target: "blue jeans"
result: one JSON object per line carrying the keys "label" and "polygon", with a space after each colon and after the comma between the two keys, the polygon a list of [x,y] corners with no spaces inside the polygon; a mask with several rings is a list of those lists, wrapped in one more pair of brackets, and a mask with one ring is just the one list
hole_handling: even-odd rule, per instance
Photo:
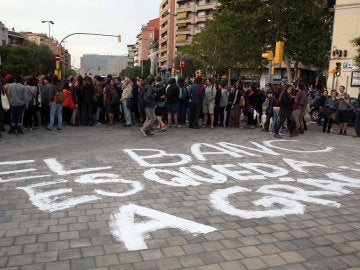
{"label": "blue jeans", "polygon": [[[276,128],[279,117],[279,111],[281,110],[277,109],[273,109],[273,119],[271,128],[271,132],[274,133],[276,132]],[[285,133],[285,131],[281,125],[279,132],[280,133]]]}
{"label": "blue jeans", "polygon": [[53,101],[51,104],[50,111],[50,122],[48,126],[51,130],[53,128],[54,124],[55,116],[56,116],[58,121],[57,126],[57,127],[61,129],[62,127],[62,104],[57,104],[57,103]]}
{"label": "blue jeans", "polygon": [[93,118],[96,123],[100,122],[99,121],[100,115],[100,106],[94,106],[93,114]]}
{"label": "blue jeans", "polygon": [[122,107],[126,123],[126,125],[130,125],[132,124],[131,119],[131,111],[129,107],[127,105],[127,101],[126,99],[122,101]]}

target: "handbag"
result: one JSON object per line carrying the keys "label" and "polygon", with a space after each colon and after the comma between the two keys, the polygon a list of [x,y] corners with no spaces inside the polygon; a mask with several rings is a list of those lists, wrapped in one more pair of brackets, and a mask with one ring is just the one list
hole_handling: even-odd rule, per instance
{"label": "handbag", "polygon": [[331,112],[331,108],[328,106],[326,106],[322,108],[321,113],[323,116],[324,117],[326,118],[330,116]]}
{"label": "handbag", "polygon": [[2,107],[5,112],[9,110],[10,108],[10,104],[8,99],[6,95],[2,90],[1,92],[1,101]]}

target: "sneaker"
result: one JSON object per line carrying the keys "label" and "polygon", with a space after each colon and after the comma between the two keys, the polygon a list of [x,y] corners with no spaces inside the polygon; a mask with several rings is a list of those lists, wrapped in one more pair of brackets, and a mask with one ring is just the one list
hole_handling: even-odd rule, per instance
{"label": "sneaker", "polygon": [[22,128],[18,128],[17,130],[17,134],[24,134]]}
{"label": "sneaker", "polygon": [[279,135],[284,136],[287,134],[283,132],[279,132]]}
{"label": "sneaker", "polygon": [[160,130],[161,132],[166,130],[166,126],[165,126],[161,128],[160,128],[159,132]]}
{"label": "sneaker", "polygon": [[8,134],[16,134],[16,130],[13,128],[11,128],[8,132]]}
{"label": "sneaker", "polygon": [[52,128],[48,127],[45,128],[49,131],[52,131]]}
{"label": "sneaker", "polygon": [[61,130],[63,129],[58,127],[57,130]]}
{"label": "sneaker", "polygon": [[293,133],[288,136],[293,137],[295,137],[299,135],[297,133]]}
{"label": "sneaker", "polygon": [[274,134],[274,137],[276,138],[280,138],[282,137],[278,134]]}
{"label": "sneaker", "polygon": [[178,128],[182,128],[182,125],[178,124],[176,124],[175,127]]}
{"label": "sneaker", "polygon": [[142,132],[144,136],[148,136],[148,134],[142,129],[144,128],[140,128],[141,133]]}
{"label": "sneaker", "polygon": [[156,134],[149,132],[145,134],[148,136],[154,136]]}

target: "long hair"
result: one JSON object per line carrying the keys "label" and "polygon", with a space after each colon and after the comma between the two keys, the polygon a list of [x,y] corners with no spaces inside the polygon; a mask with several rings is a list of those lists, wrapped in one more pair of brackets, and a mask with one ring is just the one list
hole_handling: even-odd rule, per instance
{"label": "long hair", "polygon": [[284,85],[282,88],[281,92],[279,96],[279,99],[277,100],[281,101],[283,95],[287,93],[286,92],[290,87],[290,85]]}

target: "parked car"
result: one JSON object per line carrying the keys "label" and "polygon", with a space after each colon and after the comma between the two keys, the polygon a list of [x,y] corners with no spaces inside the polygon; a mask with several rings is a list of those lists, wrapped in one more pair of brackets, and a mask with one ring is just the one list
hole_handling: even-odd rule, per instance
{"label": "parked car", "polygon": [[[349,125],[354,125],[355,120],[357,115],[360,104],[358,104],[358,102],[356,98],[350,98],[350,102],[349,107],[350,105],[349,121]],[[317,120],[318,115],[319,111],[319,107],[313,105],[313,103],[310,103],[309,108],[309,114],[311,118],[312,121],[316,122]]]}

